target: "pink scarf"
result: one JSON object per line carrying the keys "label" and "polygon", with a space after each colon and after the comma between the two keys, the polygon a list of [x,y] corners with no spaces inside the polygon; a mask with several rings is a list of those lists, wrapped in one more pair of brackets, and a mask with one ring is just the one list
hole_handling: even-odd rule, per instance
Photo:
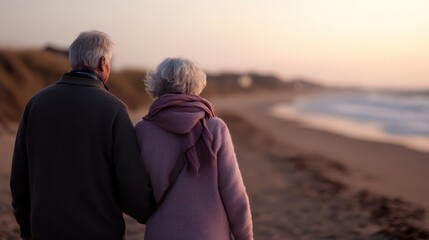
{"label": "pink scarf", "polygon": [[149,113],[143,119],[154,123],[161,128],[168,132],[184,136],[184,139],[182,143],[182,149],[185,153],[188,161],[188,169],[196,175],[197,175],[201,164],[199,160],[208,158],[212,161],[216,158],[212,148],[212,143],[213,137],[211,133],[207,128],[206,119],[210,118],[215,116],[211,104],[205,99],[195,95],[179,94],[164,94],[154,101],[149,110]]}

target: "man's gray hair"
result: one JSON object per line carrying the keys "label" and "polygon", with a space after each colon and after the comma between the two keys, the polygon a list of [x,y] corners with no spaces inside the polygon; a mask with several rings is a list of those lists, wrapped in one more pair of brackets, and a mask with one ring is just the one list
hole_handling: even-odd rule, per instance
{"label": "man's gray hair", "polygon": [[113,47],[113,43],[109,35],[105,33],[98,31],[90,31],[86,32],[82,32],[74,41],[71,45],[69,49],[69,60],[70,64],[73,69],[78,68],[84,67],[88,67],[96,69],[98,66],[100,58],[104,56],[108,59],[111,58]]}
{"label": "man's gray hair", "polygon": [[206,75],[202,69],[201,69],[188,59],[182,58],[167,58],[157,66],[156,70],[148,72],[145,79],[146,90],[152,98],[156,98],[168,93],[180,93],[198,95],[202,92],[206,85]]}

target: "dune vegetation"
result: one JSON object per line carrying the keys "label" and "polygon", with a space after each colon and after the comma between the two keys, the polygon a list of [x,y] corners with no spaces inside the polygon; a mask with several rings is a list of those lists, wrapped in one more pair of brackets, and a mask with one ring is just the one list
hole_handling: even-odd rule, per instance
{"label": "dune vegetation", "polygon": [[[37,49],[25,50],[10,50],[0,49],[0,123],[3,125],[10,121],[16,121],[20,118],[23,108],[31,96],[41,89],[56,82],[62,75],[70,70],[67,56],[58,52]],[[124,70],[112,72],[108,85],[112,93],[124,101],[130,108],[134,109],[150,101],[150,99],[145,92],[142,80],[145,76],[146,72],[144,70],[132,69],[126,69]]]}

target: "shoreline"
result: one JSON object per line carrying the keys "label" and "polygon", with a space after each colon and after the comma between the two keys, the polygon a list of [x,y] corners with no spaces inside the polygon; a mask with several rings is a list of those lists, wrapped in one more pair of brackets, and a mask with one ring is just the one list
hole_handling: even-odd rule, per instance
{"label": "shoreline", "polygon": [[327,131],[336,134],[350,138],[354,138],[365,141],[370,141],[401,145],[417,151],[422,151],[429,154],[429,138],[427,137],[394,135],[382,131],[378,125],[374,123],[366,123],[354,121],[353,120],[341,117],[318,113],[312,113],[300,112],[293,107],[290,103],[279,103],[272,106],[269,111],[272,116],[288,121],[295,121],[300,123],[307,127],[319,130]]}
{"label": "shoreline", "polygon": [[349,167],[353,174],[341,180],[359,189],[365,189],[392,197],[396,197],[410,201],[429,210],[429,192],[427,191],[429,179],[427,172],[429,168],[429,153],[419,151],[396,144],[351,138],[335,133],[302,125],[300,122],[275,118],[270,113],[268,109],[278,103],[290,102],[300,98],[317,94],[326,94],[326,91],[301,94],[290,92],[273,93],[269,96],[265,93],[252,96],[250,100],[239,96],[214,100],[216,109],[220,109],[224,112],[238,115],[262,131],[270,134],[277,141],[289,146],[295,151],[306,152],[326,157]]}

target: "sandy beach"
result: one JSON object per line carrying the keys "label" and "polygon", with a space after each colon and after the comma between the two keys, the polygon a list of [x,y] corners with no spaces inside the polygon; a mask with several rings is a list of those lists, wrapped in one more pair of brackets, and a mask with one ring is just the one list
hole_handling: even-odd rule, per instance
{"label": "sandy beach", "polygon": [[[255,239],[428,239],[428,227],[427,212],[429,208],[429,195],[428,186],[429,154],[413,150],[399,145],[359,140],[320,130],[310,128],[297,122],[278,119],[268,113],[269,107],[276,103],[288,101],[303,95],[291,92],[262,92],[252,95],[240,95],[211,99],[217,115],[224,119],[231,132],[240,166],[250,199],[254,224]],[[10,203],[9,182],[11,158],[13,149],[14,135],[1,132],[0,140],[0,239],[18,239],[17,227],[13,217]],[[142,239],[144,227],[127,218],[128,239]],[[133,121],[137,121],[147,110],[130,113]]]}

